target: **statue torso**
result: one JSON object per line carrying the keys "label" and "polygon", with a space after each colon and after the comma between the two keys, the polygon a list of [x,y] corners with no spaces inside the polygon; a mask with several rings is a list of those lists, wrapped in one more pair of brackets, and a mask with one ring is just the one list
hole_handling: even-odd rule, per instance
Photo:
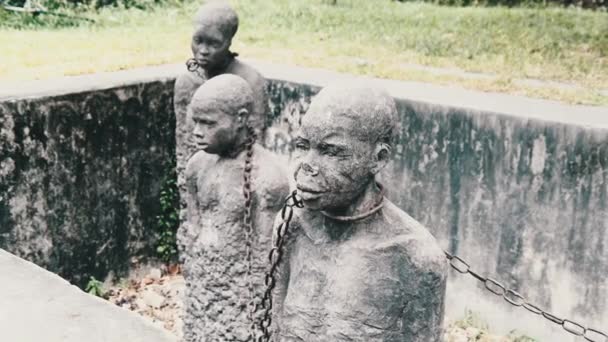
{"label": "statue torso", "polygon": [[[300,341],[396,341],[439,341],[430,339],[412,339],[408,320],[423,302],[416,300],[418,282],[412,279],[425,272],[434,274],[440,289],[444,290],[445,275],[435,269],[422,267],[410,254],[416,254],[415,249],[420,246],[418,232],[398,231],[387,225],[396,222],[390,213],[380,214],[374,224],[364,221],[353,224],[351,235],[345,239],[318,241],[305,232],[302,225],[324,225],[323,218],[308,220],[298,219],[289,246],[287,291],[283,302],[280,328],[281,342]],[[439,259],[434,253],[431,258],[435,262]],[[442,302],[436,309],[443,312]]]}
{"label": "statue torso", "polygon": [[[375,341],[377,337],[390,335],[400,331],[401,321],[400,314],[404,307],[401,292],[400,280],[390,265],[395,258],[390,254],[378,255],[372,243],[368,245],[349,241],[342,244],[326,243],[316,245],[303,236],[295,242],[290,271],[289,290],[285,299],[284,308],[285,320],[285,329],[289,331],[285,336],[305,338],[306,341],[315,341],[314,335],[320,333],[324,337],[317,340],[350,341],[354,338],[358,341]],[[378,267],[385,264],[389,267]]]}
{"label": "statue torso", "polygon": [[245,210],[243,188],[244,153],[234,159],[221,160],[217,157],[200,152],[193,158],[199,158],[196,162],[196,172],[188,176],[187,187],[194,187],[195,207],[197,222],[189,220],[180,233],[181,256],[184,261],[184,275],[188,284],[185,321],[185,341],[246,341],[249,324],[247,304],[250,300],[248,288],[250,280],[258,298],[262,293],[262,279],[267,266],[266,255],[270,247],[272,224],[275,214],[288,190],[286,176],[277,160],[261,147],[255,146],[252,175],[253,195],[252,209],[254,225],[252,237],[252,276],[247,275],[248,263],[246,259],[246,236],[243,221]]}

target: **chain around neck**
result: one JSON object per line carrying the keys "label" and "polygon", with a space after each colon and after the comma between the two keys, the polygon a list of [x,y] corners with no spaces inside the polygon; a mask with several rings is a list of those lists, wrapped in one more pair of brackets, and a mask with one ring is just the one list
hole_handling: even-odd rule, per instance
{"label": "chain around neck", "polygon": [[[204,79],[207,79],[220,74],[233,62],[238,55],[238,53],[232,52],[230,50],[228,56],[222,65],[214,70],[207,70],[202,67],[195,58],[191,58],[187,60],[185,64],[186,64],[188,71],[195,73],[200,77]],[[221,72],[216,72],[219,70]]]}
{"label": "chain around neck", "polygon": [[361,220],[366,218],[376,213],[382,209],[384,205],[384,201],[385,189],[380,183],[376,182],[376,184],[380,189],[380,199],[376,205],[370,210],[360,214],[347,216],[343,216],[333,215],[325,211],[320,211],[323,215],[331,219],[342,222],[353,222]]}

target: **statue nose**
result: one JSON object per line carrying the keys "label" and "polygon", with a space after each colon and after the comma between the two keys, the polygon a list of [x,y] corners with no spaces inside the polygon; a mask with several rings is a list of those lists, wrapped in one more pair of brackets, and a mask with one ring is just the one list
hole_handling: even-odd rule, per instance
{"label": "statue nose", "polygon": [[193,136],[194,135],[198,137],[203,137],[204,135],[199,125],[197,124],[195,124],[193,132]]}
{"label": "statue nose", "polygon": [[303,163],[302,166],[302,168],[306,173],[311,175],[314,176],[318,175],[319,171],[319,169],[307,163]]}

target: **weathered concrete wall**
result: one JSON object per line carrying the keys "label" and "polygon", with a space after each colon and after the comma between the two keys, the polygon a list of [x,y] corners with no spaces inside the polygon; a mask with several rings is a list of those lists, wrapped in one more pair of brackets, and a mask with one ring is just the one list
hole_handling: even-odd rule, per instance
{"label": "weathered concrete wall", "polygon": [[132,79],[130,83],[107,83],[107,89],[93,89],[85,87],[77,92],[44,93],[33,97],[18,94],[0,98],[0,247],[57,273],[63,277],[82,286],[92,274],[100,279],[110,271],[120,272],[127,270],[131,256],[149,255],[154,241],[155,216],[159,213],[160,180],[166,171],[166,166],[174,157],[174,124],[172,110],[172,79],[142,82]]}
{"label": "weathered concrete wall", "polygon": [[137,314],[116,306],[109,302],[85,293],[54,274],[0,249],[0,269],[2,273],[0,284],[0,334],[2,341],[13,342],[125,342],[176,342],[176,338],[172,336],[160,326],[155,326]]}
{"label": "weathered concrete wall", "polygon": [[[534,302],[558,315],[605,330],[608,325],[608,237],[608,220],[606,171],[608,167],[608,109],[563,105],[505,95],[483,94],[416,83],[365,79],[389,90],[398,101],[402,122],[402,130],[394,161],[383,177],[392,200],[428,227],[444,247],[468,260],[475,269],[513,287]],[[27,251],[31,257],[75,275],[90,268],[102,270],[123,261],[123,256],[140,251],[132,246],[149,246],[149,222],[154,220],[155,197],[162,169],[160,162],[172,153],[173,118],[170,103],[172,84],[169,80],[182,71],[181,65],[138,72],[168,79],[159,83],[158,78],[104,91],[100,99],[122,99],[100,113],[113,113],[114,120],[87,126],[83,110],[73,110],[68,114],[56,116],[60,111],[37,110],[35,99],[21,101],[20,113],[31,113],[22,119],[17,114],[9,127],[6,115],[2,115],[2,169],[0,185],[3,192],[12,187],[11,200],[0,202],[2,245]],[[333,80],[362,81],[354,77],[308,69],[253,63],[269,80],[271,114],[268,119],[272,124],[266,135],[265,145],[289,159],[291,136],[317,89]],[[558,326],[520,308],[515,308],[485,290],[470,277],[453,273],[448,280],[447,311],[451,319],[461,317],[467,308],[477,312],[495,329],[505,332],[516,329],[545,341],[577,341]],[[101,128],[90,128],[86,141],[80,132],[87,127],[103,127],[127,142],[128,149],[97,150],[89,142]],[[82,167],[102,182],[81,176],[89,191],[75,196],[83,187],[74,187],[69,165]],[[130,169],[128,176],[109,178],[119,164],[115,155],[125,150],[142,159],[127,158]],[[124,132],[115,123],[129,123],[126,108],[138,108],[146,119]],[[78,117],[82,128],[66,133],[53,127],[64,127],[53,123],[72,115]],[[88,94],[64,95],[74,103],[67,108],[93,108],[105,104],[83,107]],[[122,211],[106,211],[118,204],[129,203]],[[8,150],[5,144],[17,138],[22,142]],[[81,155],[76,148],[85,142],[89,152]],[[54,213],[64,213],[66,223],[60,224]],[[7,168],[6,155],[19,162]],[[69,261],[82,266],[76,269],[62,266]],[[158,90],[145,92],[148,82]],[[111,241],[98,257],[96,250]],[[128,143],[134,135],[138,144]],[[71,190],[63,194],[60,185]],[[28,179],[39,179],[29,186]],[[45,157],[25,158],[31,154]],[[29,139],[23,133],[27,126]]]}

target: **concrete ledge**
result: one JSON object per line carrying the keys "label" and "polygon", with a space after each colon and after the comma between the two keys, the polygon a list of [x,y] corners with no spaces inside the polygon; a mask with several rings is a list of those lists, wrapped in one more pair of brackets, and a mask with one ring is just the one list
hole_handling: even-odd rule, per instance
{"label": "concrete ledge", "polygon": [[10,342],[127,342],[176,342],[175,338],[167,332],[129,311],[115,306],[104,300],[85,293],[58,276],[0,249],[0,270],[2,277],[0,283],[0,340]]}
{"label": "concrete ledge", "polygon": [[[318,69],[273,64],[255,60],[243,60],[255,67],[268,79],[297,83],[303,83],[321,87],[333,82],[362,82],[375,84],[386,89],[395,97],[403,100],[457,109],[463,109],[507,115],[517,117],[564,123],[596,128],[608,128],[608,107],[598,106],[567,105],[559,102],[498,93],[488,93],[453,87],[441,86],[418,82],[399,81],[357,76]],[[0,83],[0,101],[14,99],[59,95],[112,88],[155,81],[172,80],[185,70],[184,64],[169,64],[115,72],[110,72],[87,75],[66,77],[48,80],[5,83]]]}
{"label": "concrete ledge", "polygon": [[143,83],[173,81],[179,73],[185,71],[185,66],[175,65],[169,65],[155,66],[121,71],[100,73],[76,76],[69,76],[45,80],[40,80],[17,82],[0,82],[0,102],[14,100],[45,97],[49,97],[111,89],[115,88],[142,84]]}
{"label": "concrete ledge", "polygon": [[370,83],[382,87],[388,91],[396,98],[407,101],[433,105],[447,109],[462,109],[546,121],[586,126],[596,128],[608,128],[608,107],[596,106],[569,105],[554,101],[535,99],[521,96],[465,90],[461,88],[440,86],[425,83],[380,79],[376,78],[356,76],[317,69],[278,65],[255,61],[248,61],[255,67],[268,79],[297,83],[304,83],[321,87],[334,82],[357,82]]}

